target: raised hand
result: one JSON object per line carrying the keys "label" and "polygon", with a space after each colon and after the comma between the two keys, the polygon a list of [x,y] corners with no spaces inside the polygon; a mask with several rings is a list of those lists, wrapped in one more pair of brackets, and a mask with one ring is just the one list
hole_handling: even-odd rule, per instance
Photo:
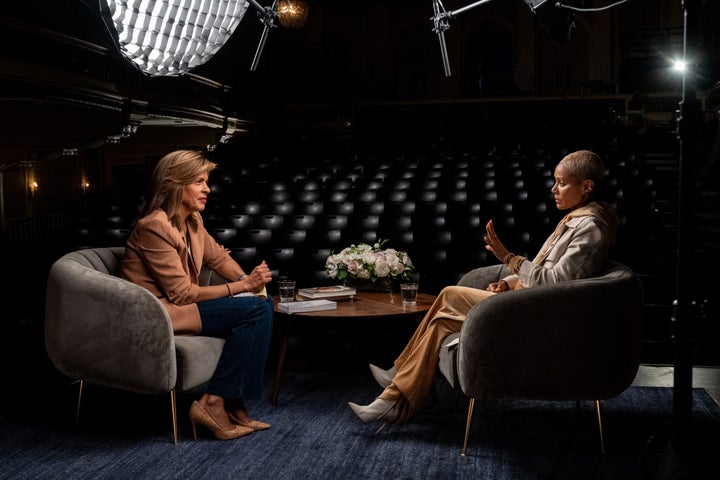
{"label": "raised hand", "polygon": [[494,254],[501,262],[506,263],[509,256],[514,255],[507,250],[507,249],[499,239],[493,225],[492,219],[486,224],[486,234],[483,239],[486,243],[486,249]]}

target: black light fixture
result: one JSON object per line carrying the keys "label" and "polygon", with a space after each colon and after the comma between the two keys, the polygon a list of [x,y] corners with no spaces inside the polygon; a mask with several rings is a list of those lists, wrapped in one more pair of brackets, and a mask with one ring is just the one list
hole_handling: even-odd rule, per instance
{"label": "black light fixture", "polygon": [[[565,42],[573,37],[575,31],[574,12],[579,11],[584,12],[604,10],[626,2],[628,0],[619,0],[613,4],[598,8],[580,8],[555,0],[524,0],[538,19],[552,39],[559,43]],[[487,3],[493,0],[481,0],[455,10],[447,11],[440,0],[433,0],[434,16],[430,18],[433,23],[432,31],[437,33],[439,39],[445,75],[447,77],[451,76],[451,72],[444,34],[450,27],[449,21],[461,14]],[[578,0],[566,0],[566,2],[574,3]]]}
{"label": "black light fixture", "polygon": [[574,21],[574,13],[570,10],[562,7],[560,2],[553,0],[524,0],[552,39],[559,43],[570,40],[574,35],[576,28]]}
{"label": "black light fixture", "polygon": [[275,0],[272,5],[263,7],[255,0],[248,0],[250,4],[257,12],[260,19],[264,26],[258,46],[250,68],[251,71],[255,71],[265,46],[270,30],[276,26],[274,22],[276,17],[284,28],[301,28],[305,23],[308,13],[308,5],[306,1],[300,0]]}

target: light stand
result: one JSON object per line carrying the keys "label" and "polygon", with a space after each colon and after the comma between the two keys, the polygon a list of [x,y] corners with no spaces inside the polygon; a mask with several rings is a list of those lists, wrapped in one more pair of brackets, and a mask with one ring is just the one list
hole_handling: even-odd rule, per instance
{"label": "light stand", "polygon": [[691,432],[692,420],[692,387],[693,365],[691,339],[694,322],[694,311],[691,296],[694,278],[693,265],[693,229],[695,178],[695,167],[698,137],[697,133],[700,117],[699,102],[696,95],[696,81],[698,77],[700,25],[700,0],[680,0],[683,6],[684,21],[683,48],[683,59],[686,65],[683,75],[683,83],[677,134],[679,141],[679,173],[678,214],[676,299],[673,320],[673,331],[675,351],[673,394],[673,419],[671,437],[662,457],[656,479],[694,478],[701,466],[697,466]]}
{"label": "light stand", "polygon": [[446,11],[440,0],[433,0],[433,5],[434,15],[431,19],[434,25],[432,31],[436,32],[439,40],[445,74],[446,78],[451,76],[451,70],[447,50],[445,39],[444,32],[449,29],[449,20],[465,12],[493,0],[482,0],[453,11]]}
{"label": "light stand", "polygon": [[684,39],[683,54],[686,66],[683,76],[683,92],[678,123],[678,135],[680,147],[679,170],[679,188],[677,281],[676,326],[675,338],[676,350],[676,360],[674,372],[674,392],[673,396],[674,436],[681,441],[687,439],[688,429],[691,421],[692,383],[692,370],[693,364],[690,338],[693,328],[693,313],[692,301],[689,294],[693,289],[688,287],[688,282],[692,282],[694,277],[693,268],[693,232],[695,173],[694,165],[696,161],[697,135],[700,112],[696,92],[696,80],[698,72],[700,4],[700,0],[682,0],[684,12]]}
{"label": "light stand", "polygon": [[[584,11],[594,11],[598,9],[578,9],[565,5],[559,1],[543,0],[523,0],[544,26],[550,37],[560,43],[570,39],[575,32],[574,15],[571,10]],[[447,77],[451,76],[451,72],[444,33],[449,29],[449,20],[461,14],[491,1],[492,0],[481,0],[452,11],[446,11],[441,0],[433,0],[434,15],[431,19],[433,23],[432,31],[437,33],[440,45],[445,75]],[[620,0],[614,4],[603,9],[605,9],[624,2],[628,0]]]}
{"label": "light stand", "polygon": [[274,22],[277,17],[277,12],[276,8],[277,4],[277,0],[273,2],[272,6],[264,7],[255,0],[248,0],[251,6],[256,9],[259,17],[264,26],[258,46],[250,68],[251,71],[255,71],[263,51],[271,28],[277,27]]}

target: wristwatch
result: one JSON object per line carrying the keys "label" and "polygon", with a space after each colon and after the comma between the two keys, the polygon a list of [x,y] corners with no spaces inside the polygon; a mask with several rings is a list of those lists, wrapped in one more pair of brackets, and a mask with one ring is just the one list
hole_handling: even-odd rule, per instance
{"label": "wristwatch", "polygon": [[242,274],[238,277],[238,281],[240,281],[247,276],[244,272],[243,274]]}

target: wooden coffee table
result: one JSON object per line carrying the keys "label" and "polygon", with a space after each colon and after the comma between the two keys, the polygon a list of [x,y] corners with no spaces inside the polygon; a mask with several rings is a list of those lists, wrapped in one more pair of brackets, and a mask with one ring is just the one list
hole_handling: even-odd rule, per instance
{"label": "wooden coffee table", "polygon": [[367,318],[398,317],[413,317],[419,321],[430,308],[437,296],[418,292],[416,305],[402,305],[400,292],[358,292],[353,300],[341,300],[337,302],[337,309],[289,314],[279,311],[276,306],[280,299],[275,296],[275,315],[286,319],[286,324],[278,357],[277,370],[271,401],[272,405],[277,405],[283,370],[290,332],[290,328],[294,317],[301,319],[318,318],[352,318],[356,319]]}

